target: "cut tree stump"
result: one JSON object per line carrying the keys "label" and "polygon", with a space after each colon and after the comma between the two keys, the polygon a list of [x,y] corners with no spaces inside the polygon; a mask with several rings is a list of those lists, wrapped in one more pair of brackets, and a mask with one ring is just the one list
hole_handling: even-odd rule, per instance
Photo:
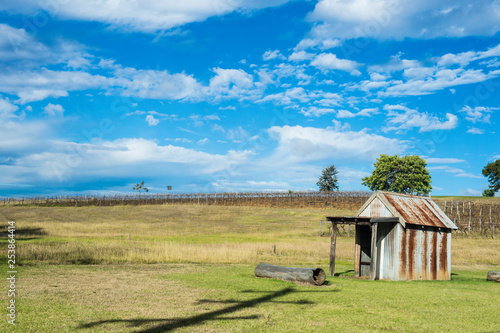
{"label": "cut tree stump", "polygon": [[500,271],[489,271],[487,274],[487,280],[490,281],[500,282]]}
{"label": "cut tree stump", "polygon": [[260,263],[255,269],[255,276],[258,277],[271,278],[283,280],[287,281],[300,282],[307,283],[315,285],[322,285],[326,279],[326,275],[323,269],[319,268],[292,268],[273,265],[266,264]]}

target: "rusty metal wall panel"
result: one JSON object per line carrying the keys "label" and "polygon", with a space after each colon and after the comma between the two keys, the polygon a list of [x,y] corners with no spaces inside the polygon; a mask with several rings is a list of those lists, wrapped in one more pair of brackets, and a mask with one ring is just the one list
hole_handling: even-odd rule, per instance
{"label": "rusty metal wall panel", "polygon": [[405,232],[405,237],[406,245],[400,238],[399,242],[400,246],[406,246],[405,252],[406,258],[402,252],[398,263],[402,265],[399,269],[399,275],[401,280],[406,271],[406,280],[449,280],[451,276],[451,233],[450,229],[442,229],[412,225],[407,225]]}
{"label": "rusty metal wall panel", "polygon": [[447,269],[448,273],[447,280],[451,280],[451,230],[447,230]]}
{"label": "rusty metal wall panel", "polygon": [[396,236],[397,252],[397,256],[398,260],[396,266],[397,275],[399,280],[406,280],[408,273],[408,263],[407,265],[408,257],[407,245],[406,242],[407,238],[406,233],[406,229],[404,228],[398,223],[396,226],[397,238]]}
{"label": "rusty metal wall panel", "polygon": [[439,248],[437,253],[439,266],[438,265],[437,280],[451,280],[451,245],[450,247],[451,239],[451,232],[448,228],[447,230],[443,230],[439,231]]}
{"label": "rusty metal wall panel", "polygon": [[421,254],[420,252],[421,259],[421,263],[422,265],[420,269],[420,273],[421,279],[425,280],[429,280],[430,278],[429,274],[428,273],[430,270],[430,259],[428,255],[429,250],[428,252],[430,241],[429,234],[422,229],[419,229],[419,233],[421,234]]}

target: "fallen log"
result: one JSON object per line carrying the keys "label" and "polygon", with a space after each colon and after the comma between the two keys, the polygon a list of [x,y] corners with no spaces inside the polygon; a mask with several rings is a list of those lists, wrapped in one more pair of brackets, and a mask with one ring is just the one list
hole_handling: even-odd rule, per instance
{"label": "fallen log", "polygon": [[271,278],[289,281],[308,283],[316,285],[322,285],[326,279],[326,275],[323,269],[319,268],[292,268],[273,265],[265,264],[261,263],[255,267],[255,276],[258,277]]}
{"label": "fallen log", "polygon": [[500,282],[500,271],[489,271],[487,274],[487,280],[490,281]]}

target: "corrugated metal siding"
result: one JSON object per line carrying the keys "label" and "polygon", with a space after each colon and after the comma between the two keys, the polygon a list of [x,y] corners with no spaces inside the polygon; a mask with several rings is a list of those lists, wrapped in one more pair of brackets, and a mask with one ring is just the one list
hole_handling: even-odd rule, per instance
{"label": "corrugated metal siding", "polygon": [[379,223],[377,227],[377,264],[377,279],[383,279],[398,280],[399,278],[398,274],[399,262],[397,259],[397,250],[400,248],[396,246],[397,242],[397,230],[396,223]]}
{"label": "corrugated metal siding", "polygon": [[379,198],[374,198],[374,200],[363,210],[359,216],[362,217],[394,217],[394,216],[389,210],[382,202]]}
{"label": "corrugated metal siding", "polygon": [[450,229],[442,230],[432,227],[424,227],[413,225],[407,225],[407,228],[399,233],[400,237],[398,243],[400,247],[399,252],[399,267],[397,279],[418,280],[449,280],[451,277],[451,233]]}
{"label": "corrugated metal siding", "polygon": [[457,228],[454,224],[439,208],[430,198],[422,197],[400,195],[387,192],[380,192],[380,193],[384,198],[394,209],[401,218],[407,223],[418,225],[455,229]]}

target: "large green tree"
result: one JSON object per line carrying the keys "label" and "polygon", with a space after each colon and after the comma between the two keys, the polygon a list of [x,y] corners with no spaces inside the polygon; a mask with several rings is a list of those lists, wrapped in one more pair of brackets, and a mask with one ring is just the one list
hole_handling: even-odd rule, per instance
{"label": "large green tree", "polygon": [[319,187],[319,191],[330,191],[337,190],[339,189],[338,184],[338,176],[337,178],[338,171],[333,164],[323,170],[321,175],[318,180],[317,185]]}
{"label": "large green tree", "polygon": [[432,189],[431,182],[431,177],[426,167],[427,164],[425,160],[416,155],[403,156],[393,155],[395,156],[381,155],[374,164],[375,169],[373,170],[372,175],[362,179],[362,184],[368,186],[372,191],[381,190],[409,194],[429,194]]}
{"label": "large green tree", "polygon": [[500,159],[497,159],[497,160],[488,164],[483,168],[482,173],[484,176],[488,178],[489,184],[490,182],[489,188],[495,192],[499,191],[500,189]]}

